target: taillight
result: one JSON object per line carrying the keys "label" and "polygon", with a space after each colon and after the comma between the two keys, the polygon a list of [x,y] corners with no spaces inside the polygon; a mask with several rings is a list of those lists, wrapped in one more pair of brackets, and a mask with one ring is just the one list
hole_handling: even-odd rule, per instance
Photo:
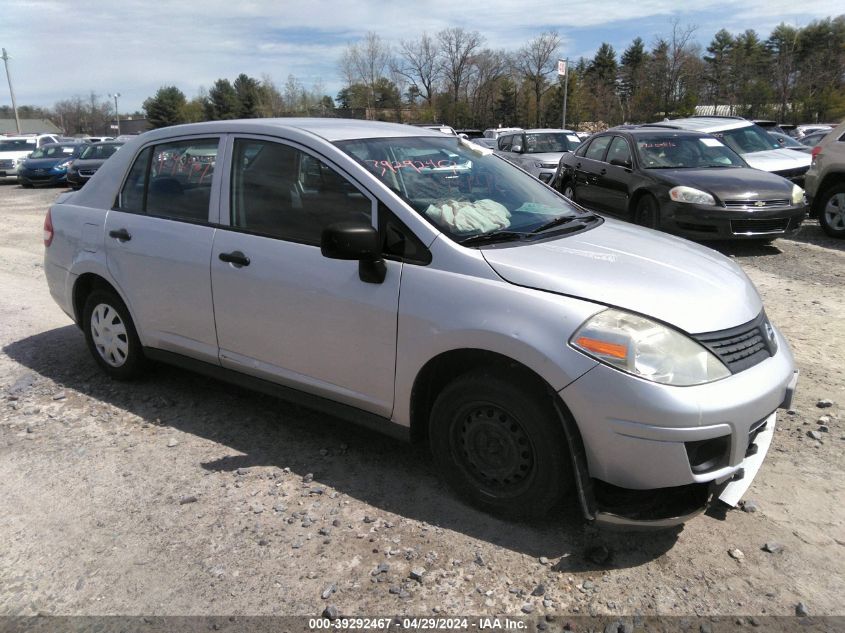
{"label": "taillight", "polygon": [[47,214],[45,218],[43,230],[43,239],[45,247],[49,247],[51,245],[54,235],[54,231],[52,223],[51,215],[51,211],[49,208]]}
{"label": "taillight", "polygon": [[817,145],[812,149],[811,154],[811,159],[813,163],[816,162],[817,157],[819,156],[822,150],[822,149],[821,145]]}

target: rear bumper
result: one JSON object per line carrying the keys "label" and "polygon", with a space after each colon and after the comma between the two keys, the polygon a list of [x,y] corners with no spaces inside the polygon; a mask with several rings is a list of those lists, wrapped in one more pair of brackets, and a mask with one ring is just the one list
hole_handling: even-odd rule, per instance
{"label": "rear bumper", "polygon": [[661,228],[673,233],[696,239],[718,240],[766,239],[795,234],[799,230],[809,208],[805,204],[775,209],[730,209],[679,203],[668,200],[661,202]]}

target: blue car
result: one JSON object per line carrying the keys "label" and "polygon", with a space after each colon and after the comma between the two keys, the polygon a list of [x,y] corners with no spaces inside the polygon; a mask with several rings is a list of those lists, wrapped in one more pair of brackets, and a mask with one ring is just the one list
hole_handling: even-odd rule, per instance
{"label": "blue car", "polygon": [[83,143],[51,143],[43,146],[32,152],[18,170],[18,182],[25,188],[36,186],[52,186],[67,183],[67,173],[70,163],[78,157],[87,144]]}

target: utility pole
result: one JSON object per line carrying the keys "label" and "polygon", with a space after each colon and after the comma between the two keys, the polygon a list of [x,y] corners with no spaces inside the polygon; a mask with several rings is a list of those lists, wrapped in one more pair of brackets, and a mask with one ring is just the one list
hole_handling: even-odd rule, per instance
{"label": "utility pole", "polygon": [[11,98],[12,105],[15,117],[16,125],[18,134],[22,133],[15,97],[8,67],[8,56],[5,48],[2,48],[2,56],[0,56],[4,62]]}
{"label": "utility pole", "polygon": [[120,126],[119,117],[118,102],[118,98],[122,95],[119,93],[115,93],[108,96],[112,97],[114,99],[117,130],[117,136],[120,136]]}

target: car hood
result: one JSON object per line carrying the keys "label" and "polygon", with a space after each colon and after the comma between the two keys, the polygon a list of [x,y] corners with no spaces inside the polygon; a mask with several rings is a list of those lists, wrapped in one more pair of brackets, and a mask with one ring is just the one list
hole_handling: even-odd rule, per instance
{"label": "car hood", "polygon": [[18,150],[14,151],[6,151],[0,152],[0,159],[25,158],[37,148],[33,147],[32,149],[22,151]]}
{"label": "car hood", "polygon": [[546,153],[538,153],[522,154],[522,159],[527,160],[536,161],[546,163],[554,163],[556,167],[562,156],[568,152],[548,152]]}
{"label": "car hood", "polygon": [[107,159],[90,159],[84,160],[80,159],[76,159],[73,163],[73,167],[79,169],[88,169],[100,167]]}
{"label": "car hood", "polygon": [[57,159],[58,158],[48,158],[34,159],[30,158],[25,161],[24,166],[29,169],[50,169],[58,164],[73,159],[69,156]]}
{"label": "car hood", "polygon": [[756,169],[743,168],[711,168],[668,170],[653,170],[656,176],[671,185],[686,185],[714,194],[721,200],[791,199],[793,183],[780,176]]}
{"label": "car hood", "polygon": [[753,168],[770,172],[809,167],[811,160],[811,156],[807,153],[796,151],[791,149],[783,148],[742,154],[742,158]]}
{"label": "car hood", "polygon": [[667,323],[692,334],[716,331],[744,324],[756,317],[762,309],[762,302],[754,286],[737,264],[713,250],[688,241],[619,221],[608,219],[598,227],[581,233],[535,243],[506,244],[485,248],[481,252],[489,264],[504,280],[519,285],[571,296],[639,313]]}

